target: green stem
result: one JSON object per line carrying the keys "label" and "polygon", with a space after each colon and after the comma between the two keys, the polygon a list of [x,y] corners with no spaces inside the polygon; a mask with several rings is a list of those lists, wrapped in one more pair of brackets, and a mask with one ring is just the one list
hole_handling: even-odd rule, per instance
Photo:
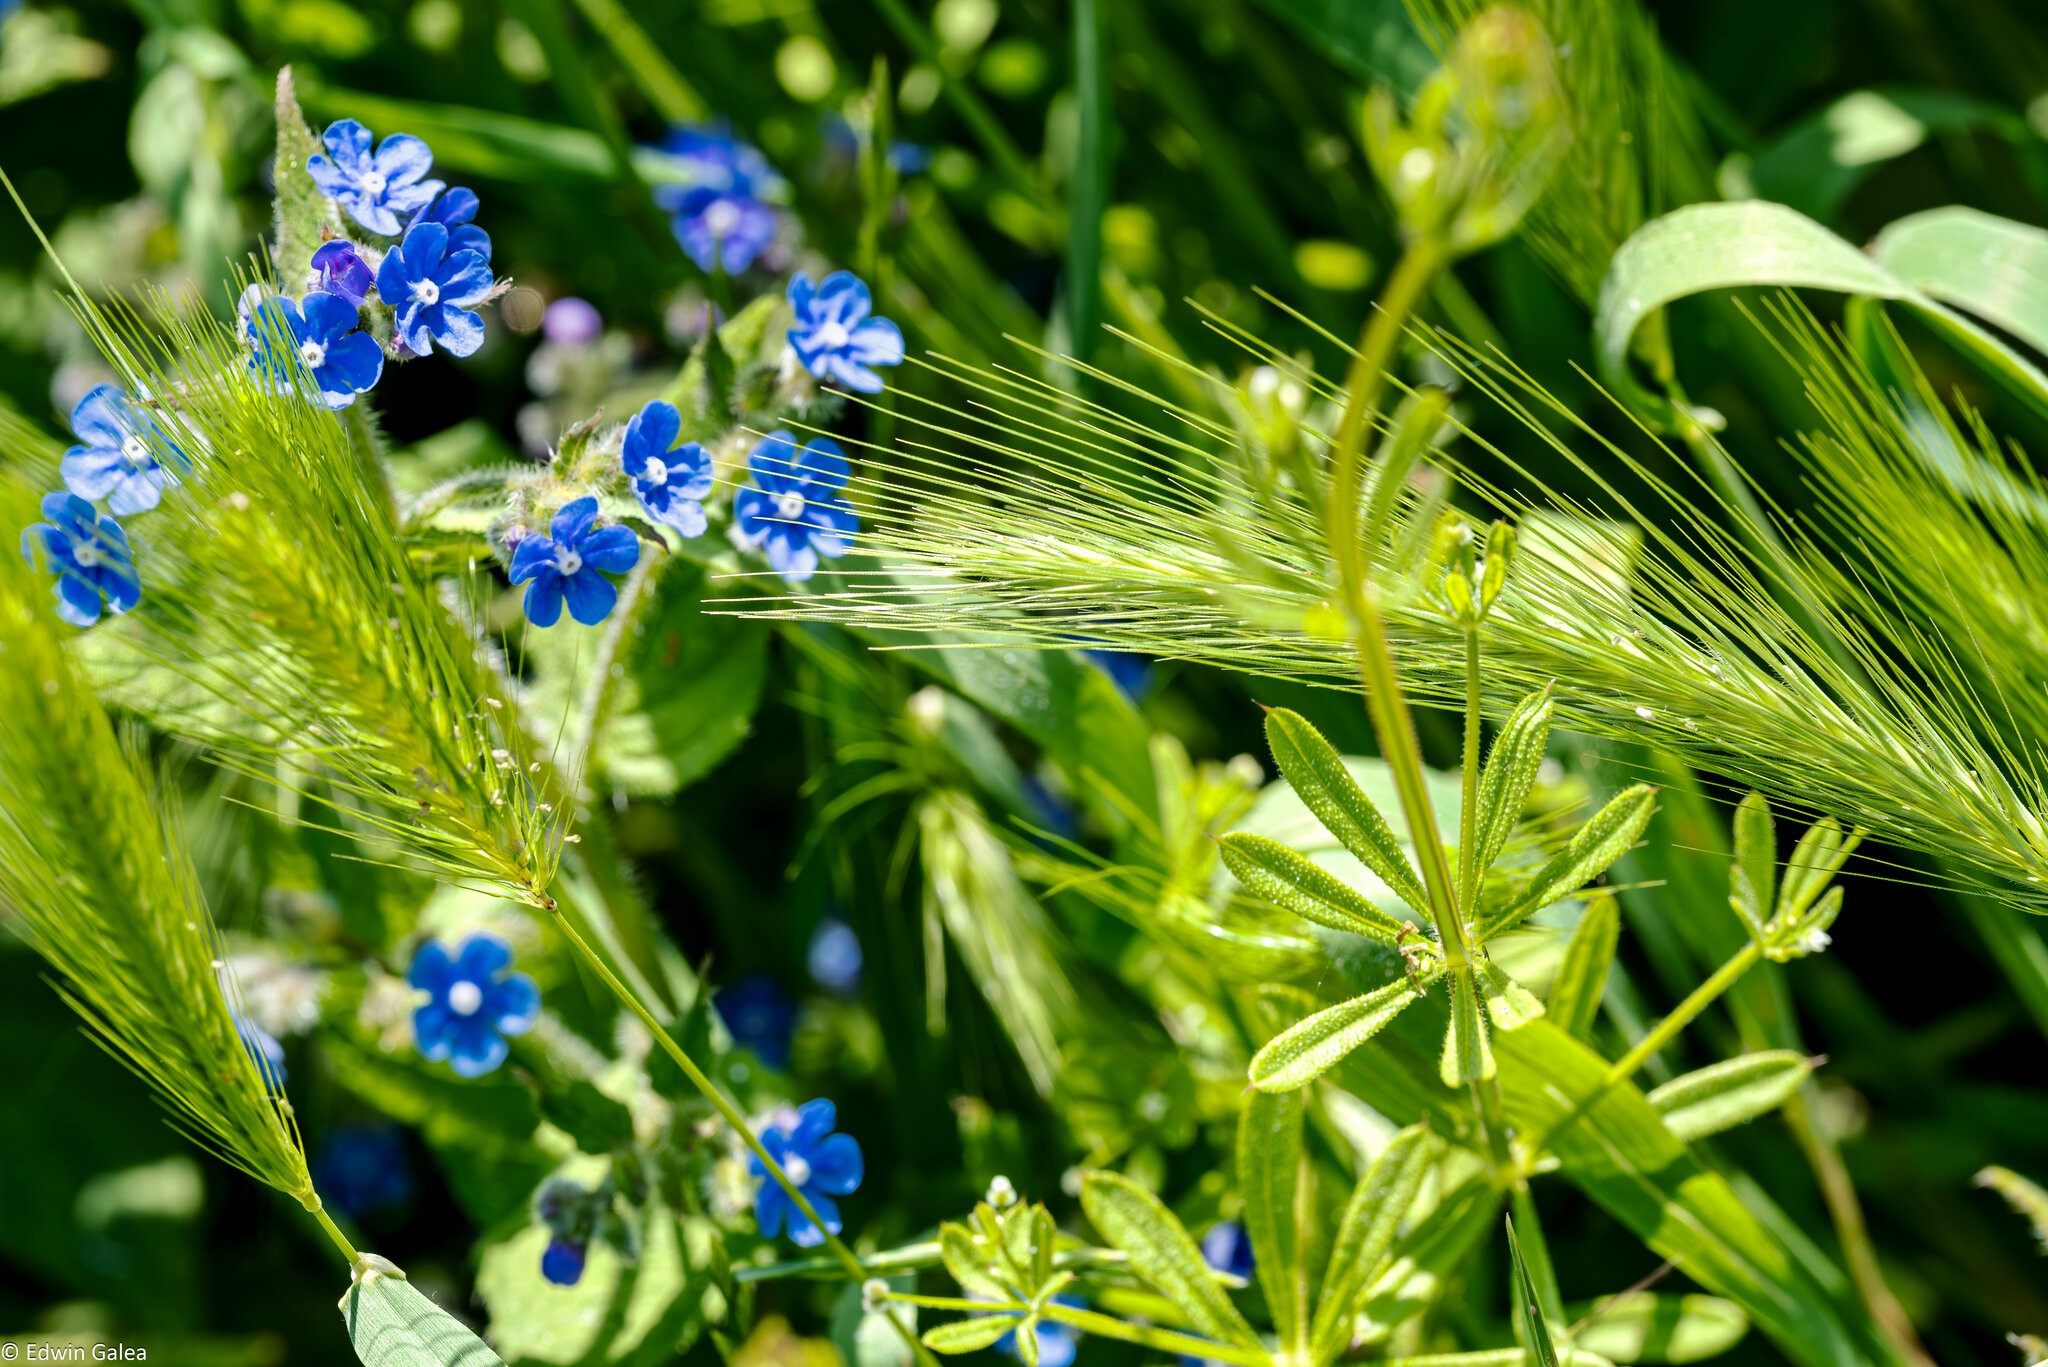
{"label": "green stem", "polygon": [[[865,1280],[869,1274],[857,1255],[837,1235],[830,1233],[813,1205],[759,1139],[740,1110],[674,1040],[662,1024],[592,948],[559,909],[551,909],[557,927],[624,1006],[642,1022],[694,1086],[712,1104],[792,1203],[824,1237],[826,1249],[856,1283]],[[888,1317],[924,1367],[937,1367],[936,1359],[901,1321]]]}
{"label": "green stem", "polygon": [[1040,1308],[1041,1318],[1068,1325],[1086,1333],[1148,1347],[1166,1353],[1231,1364],[1241,1367],[1271,1367],[1273,1356],[1262,1349],[1241,1347],[1150,1326],[1141,1326],[1110,1316],[1049,1301]]}
{"label": "green stem", "polygon": [[359,1264],[361,1256],[326,1211],[316,1195],[310,1195],[311,1204],[308,1208],[329,1238],[336,1246],[353,1269]]}
{"label": "green stem", "polygon": [[1760,960],[1762,951],[1756,941],[1751,941],[1704,981],[1627,1052],[1611,1066],[1603,1078],[1600,1089],[1602,1093],[1627,1080]]}
{"label": "green stem", "polygon": [[1464,631],[1465,699],[1460,827],[1460,906],[1472,906],[1479,871],[1476,867],[1476,828],[1481,759],[1481,712],[1480,645],[1478,627],[1472,626]]}
{"label": "green stem", "polygon": [[711,116],[711,108],[690,86],[617,0],[574,0],[586,18],[603,36],[666,121],[674,123],[705,120]]}

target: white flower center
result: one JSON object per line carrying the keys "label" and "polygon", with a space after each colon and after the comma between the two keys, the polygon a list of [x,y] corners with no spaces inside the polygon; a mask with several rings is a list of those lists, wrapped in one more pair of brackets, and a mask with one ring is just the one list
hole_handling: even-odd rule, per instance
{"label": "white flower center", "polygon": [[583,566],[583,559],[579,552],[572,549],[559,549],[555,557],[555,565],[558,573],[564,576],[570,576],[579,572]]}
{"label": "white flower center", "polygon": [[300,355],[309,369],[318,369],[325,364],[326,346],[316,341],[306,341],[300,348]]}
{"label": "white flower center", "polygon": [[136,435],[132,433],[123,438],[120,450],[123,460],[131,467],[145,467],[153,462],[147,445]]}
{"label": "white flower center", "polygon": [[643,482],[657,488],[666,484],[669,477],[669,472],[664,462],[660,458],[647,461],[640,478]]}
{"label": "white flower center", "polygon": [[382,194],[387,189],[387,181],[385,175],[373,170],[365,173],[360,177],[359,188],[364,195],[374,197]]}
{"label": "white flower center", "polygon": [[410,298],[422,305],[433,305],[439,302],[440,288],[437,282],[430,279],[421,279],[411,283],[409,290]]}
{"label": "white flower center", "polygon": [[846,347],[850,340],[850,333],[838,320],[828,320],[815,329],[812,335],[814,346],[826,351],[837,351]]}
{"label": "white flower center", "polygon": [[448,1006],[457,1016],[468,1017],[474,1015],[483,1005],[483,991],[476,982],[468,980],[460,980],[451,985],[448,992]]}
{"label": "white flower center", "polygon": [[792,1184],[803,1188],[812,1178],[811,1165],[798,1154],[791,1152],[782,1161],[782,1165]]}
{"label": "white flower center", "polygon": [[740,211],[726,199],[715,200],[704,212],[703,219],[705,225],[714,237],[722,239],[729,236],[739,225]]}
{"label": "white flower center", "polygon": [[79,543],[74,546],[73,559],[80,568],[92,568],[99,564],[101,558],[96,546],[90,543]]}
{"label": "white flower center", "polygon": [[774,501],[778,516],[784,521],[797,521],[801,519],[806,507],[806,502],[802,494],[792,491],[776,495]]}

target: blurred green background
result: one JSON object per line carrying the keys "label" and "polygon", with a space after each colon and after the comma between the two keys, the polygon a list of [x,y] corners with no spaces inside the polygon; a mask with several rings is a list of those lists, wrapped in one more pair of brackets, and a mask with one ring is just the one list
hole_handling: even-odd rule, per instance
{"label": "blurred green background", "polygon": [[[268,221],[271,82],[290,63],[314,127],[343,116],[427,139],[442,174],[480,192],[498,271],[516,280],[476,357],[393,367],[372,400],[394,442],[426,462],[535,454],[606,396],[646,389],[677,366],[702,327],[712,292],[655,211],[631,153],[681,119],[728,118],[791,182],[783,239],[731,303],[793,265],[861,267],[916,351],[1036,368],[1023,342],[1074,352],[1170,394],[1175,372],[1101,323],[1234,377],[1245,362],[1194,306],[1293,350],[1331,351],[1261,288],[1345,337],[1354,333],[1398,244],[1357,142],[1358,97],[1373,83],[1410,89],[1435,60],[1397,0],[661,0],[631,10],[652,51],[619,41],[612,0],[175,0],[65,5],[29,0],[0,27],[0,161],[76,278],[98,295],[194,290],[224,309],[223,264],[256,249]],[[954,991],[944,1040],[927,1036],[915,907],[884,878],[898,815],[885,804],[818,824],[817,660],[777,640],[749,736],[708,781],[624,808],[617,829],[670,936],[721,983],[758,971],[804,1002],[793,1067],[856,1123],[873,1172],[850,1227],[906,1239],[957,1209],[997,1170],[1046,1195],[1078,1158],[971,992]],[[232,1365],[345,1360],[331,1260],[295,1214],[181,1146],[141,1090],[87,1042],[16,941],[0,944],[0,1334],[33,1328],[148,1343],[152,1360]],[[1865,1199],[1890,1280],[1943,1363],[2011,1361],[2005,1330],[2048,1332],[2048,1287],[2021,1226],[1993,1202],[1953,1196],[1983,1162],[2048,1166],[2040,1025],[1992,967],[1970,924],[1917,886],[1860,882],[1837,952],[1801,971],[1797,1001],[1810,1046],[1829,1055],[1829,1118]],[[2048,17],[2024,0],[1725,0],[1652,7],[1715,154],[1718,194],[1783,198],[1858,240],[1910,210],[1958,202],[2031,223],[2048,222]],[[1467,339],[1496,343],[1570,398],[1591,405],[1587,311],[1519,239],[1463,264],[1427,311]],[[23,221],[0,215],[0,400],[55,436],[76,397],[107,376],[57,296],[58,278]],[[1802,497],[1774,446],[1791,403],[1724,301],[1682,306],[1681,350],[1693,395],[1732,415],[1731,448],[1789,505]],[[1160,666],[1142,706],[1202,759],[1260,752],[1256,699],[1302,706],[1347,750],[1370,749],[1363,718],[1344,700]],[[472,1277],[473,1211],[413,1138],[411,1195],[368,1222],[375,1244],[461,1307]],[[1615,1289],[1647,1271],[1642,1251],[1589,1208],[1561,1198],[1550,1218],[1567,1297]],[[866,987],[852,1003],[818,992],[804,955],[829,905],[853,923],[867,951]],[[1741,1134],[1723,1150],[1817,1234],[1827,1222],[1778,1139]],[[898,201],[873,224],[856,156],[880,83],[900,142]],[[1624,942],[1632,978],[1659,1001],[1687,982],[1683,947],[1645,935]],[[596,343],[548,342],[545,306],[573,295],[596,305],[606,329]],[[1192,1121],[1148,1139],[1163,1168],[1192,1178],[1216,1153]],[[347,1104],[314,1086],[301,1095],[314,1154]],[[793,1291],[783,1311],[820,1334],[831,1303]],[[1092,956],[1113,961],[1121,939],[1068,926]],[[756,1361],[800,1361],[793,1341],[750,1344]],[[1755,1335],[1728,1362],[1774,1358]],[[216,893],[229,924],[258,913]],[[909,366],[892,385],[931,386]]]}

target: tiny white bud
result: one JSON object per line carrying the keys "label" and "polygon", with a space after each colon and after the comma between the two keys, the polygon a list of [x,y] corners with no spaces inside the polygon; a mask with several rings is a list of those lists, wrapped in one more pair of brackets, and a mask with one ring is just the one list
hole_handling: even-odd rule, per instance
{"label": "tiny white bud", "polygon": [[871,1278],[862,1283],[862,1299],[863,1309],[868,1315],[880,1312],[887,1300],[890,1289],[886,1281],[880,1278]]}
{"label": "tiny white bud", "polygon": [[1017,1203],[1018,1195],[1008,1176],[998,1175],[991,1181],[984,1198],[987,1204],[998,1210],[1005,1210]]}

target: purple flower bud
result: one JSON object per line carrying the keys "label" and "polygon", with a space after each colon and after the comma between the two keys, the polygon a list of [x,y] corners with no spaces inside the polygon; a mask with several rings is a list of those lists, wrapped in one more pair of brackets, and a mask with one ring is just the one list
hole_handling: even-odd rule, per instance
{"label": "purple flower bud", "polygon": [[569,296],[554,300],[547,308],[543,322],[543,332],[547,341],[560,345],[582,345],[595,341],[602,332],[602,319],[597,309],[587,301],[579,297]]}
{"label": "purple flower bud", "polygon": [[587,1247],[558,1237],[550,1242],[543,1254],[541,1266],[542,1275],[548,1282],[564,1286],[576,1285],[583,1274],[587,1259]]}
{"label": "purple flower bud", "polygon": [[339,297],[354,307],[361,308],[374,284],[373,273],[354,243],[345,239],[337,239],[324,244],[312,254],[308,290],[325,292]]}

